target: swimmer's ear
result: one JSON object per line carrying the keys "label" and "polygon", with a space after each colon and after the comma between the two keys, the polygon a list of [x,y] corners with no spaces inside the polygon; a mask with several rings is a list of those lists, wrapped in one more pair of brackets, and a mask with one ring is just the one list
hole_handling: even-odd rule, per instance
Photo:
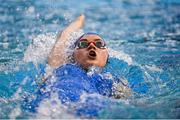
{"label": "swimmer's ear", "polygon": [[73,60],[74,58],[74,50],[72,54]]}
{"label": "swimmer's ear", "polygon": [[73,51],[71,58],[71,62],[74,63],[76,62],[74,57],[74,53]]}
{"label": "swimmer's ear", "polygon": [[107,59],[106,64],[110,63],[109,58],[109,53]]}

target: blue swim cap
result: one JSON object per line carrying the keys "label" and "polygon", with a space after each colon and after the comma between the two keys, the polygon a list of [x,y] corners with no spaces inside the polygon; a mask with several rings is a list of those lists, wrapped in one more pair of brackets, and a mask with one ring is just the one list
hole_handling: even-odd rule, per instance
{"label": "blue swim cap", "polygon": [[[79,40],[83,37],[87,35],[96,35],[102,38],[101,35],[98,34],[93,32],[89,32],[85,33],[78,38],[75,43],[75,46]],[[102,40],[104,40],[103,38]]]}

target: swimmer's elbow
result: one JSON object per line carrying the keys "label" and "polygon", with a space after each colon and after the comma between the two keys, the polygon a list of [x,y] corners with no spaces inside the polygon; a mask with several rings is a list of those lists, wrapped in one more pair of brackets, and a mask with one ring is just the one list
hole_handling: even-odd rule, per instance
{"label": "swimmer's elbow", "polygon": [[59,59],[55,57],[49,57],[48,60],[48,65],[49,65],[53,68],[57,68],[64,63],[63,60]]}
{"label": "swimmer's elbow", "polygon": [[59,67],[58,66],[58,64],[54,62],[50,61],[48,61],[48,65],[50,65],[50,67],[55,68]]}

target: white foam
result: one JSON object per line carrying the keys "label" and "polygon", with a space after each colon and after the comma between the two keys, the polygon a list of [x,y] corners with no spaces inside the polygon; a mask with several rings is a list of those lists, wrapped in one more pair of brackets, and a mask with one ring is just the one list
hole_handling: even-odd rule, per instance
{"label": "white foam", "polygon": [[151,65],[145,65],[145,67],[152,71],[157,72],[163,72],[161,71],[163,70],[158,67],[154,65],[149,66]]}
{"label": "white foam", "polygon": [[116,51],[110,48],[108,48],[110,57],[114,57],[119,59],[122,60],[126,61],[129,65],[133,64],[133,61],[131,57],[127,54],[122,51]]}
{"label": "white foam", "polygon": [[44,62],[47,58],[56,41],[56,34],[54,33],[46,33],[48,34],[43,34],[39,35],[33,39],[32,44],[30,44],[24,54],[24,56],[23,60],[26,62],[33,62],[35,64]]}
{"label": "white foam", "polygon": [[12,119],[16,119],[16,117],[20,115],[22,112],[20,108],[20,106],[19,106],[15,108],[11,111],[11,112],[9,116],[11,120]]}
{"label": "white foam", "polygon": [[68,111],[67,107],[66,107],[63,105],[61,103],[58,97],[58,95],[59,94],[56,93],[52,94],[52,95],[50,99],[46,99],[41,102],[40,105],[37,110],[36,118],[41,119],[66,119],[64,118],[68,119],[66,118],[71,119],[75,119],[75,115],[74,117],[73,115],[68,113],[67,111]]}
{"label": "white foam", "polygon": [[28,13],[34,13],[35,11],[35,7],[34,6],[30,6],[26,11]]}
{"label": "white foam", "polygon": [[4,49],[8,49],[9,43],[7,42],[5,42],[2,44]]}

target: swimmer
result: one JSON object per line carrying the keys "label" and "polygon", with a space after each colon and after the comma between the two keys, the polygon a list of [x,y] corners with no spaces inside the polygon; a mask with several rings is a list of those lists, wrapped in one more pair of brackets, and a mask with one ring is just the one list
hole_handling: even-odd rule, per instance
{"label": "swimmer", "polygon": [[[108,50],[106,46],[106,44],[102,37],[97,34],[93,33],[85,33],[76,41],[73,55],[75,62],[79,65],[86,71],[93,66],[99,67],[101,68],[105,67],[108,60]],[[67,42],[68,38],[70,35],[72,33],[83,27],[85,19],[85,15],[81,15],[73,22],[66,28],[64,30],[60,35],[52,51],[49,56],[48,63],[51,67],[56,68],[56,69],[62,65],[65,64],[66,57],[63,50],[64,50],[66,46],[62,43]],[[128,96],[130,96],[131,90],[129,89],[127,81],[125,81],[126,86],[122,85],[117,88],[121,91],[119,92],[123,92]],[[117,97],[117,93],[115,98],[119,98],[125,97],[124,94],[121,96],[119,96]],[[121,89],[121,90],[119,89],[120,87]]]}
{"label": "swimmer", "polygon": [[[73,56],[75,63],[66,63],[67,57],[65,53],[66,45],[63,43],[68,42],[70,34],[82,28],[84,23],[85,17],[86,16],[82,15],[79,17],[66,28],[61,33],[57,40],[55,45],[50,54],[48,60],[49,65],[54,68],[53,75],[48,77],[43,83],[40,88],[36,95],[35,100],[25,102],[22,106],[24,109],[32,112],[36,112],[42,101],[49,98],[53,98],[54,94],[58,95],[58,99],[63,104],[69,106],[72,104],[76,115],[81,116],[87,116],[91,118],[98,116],[99,111],[106,107],[106,104],[104,104],[104,100],[109,98],[122,99],[127,99],[132,96],[132,92],[145,93],[147,92],[147,85],[143,84],[144,80],[142,73],[139,67],[133,66],[128,67],[127,63],[116,58],[110,58],[106,44],[102,37],[100,35],[93,33],[86,33],[79,37],[75,43],[74,51],[73,52]],[[117,69],[114,68],[118,66],[118,69],[123,69],[122,66],[125,66],[128,73],[127,80],[123,78],[119,78],[116,73]],[[94,66],[101,69],[97,72],[92,72],[91,75],[89,71]],[[115,63],[110,65],[112,67],[109,67],[115,71],[109,71],[108,67],[110,62]],[[129,71],[135,71],[139,73],[133,73],[129,74]],[[99,99],[98,96],[104,97]],[[113,68],[111,65],[115,65]],[[86,95],[85,99],[83,95]],[[73,106],[77,104],[77,106]]]}

